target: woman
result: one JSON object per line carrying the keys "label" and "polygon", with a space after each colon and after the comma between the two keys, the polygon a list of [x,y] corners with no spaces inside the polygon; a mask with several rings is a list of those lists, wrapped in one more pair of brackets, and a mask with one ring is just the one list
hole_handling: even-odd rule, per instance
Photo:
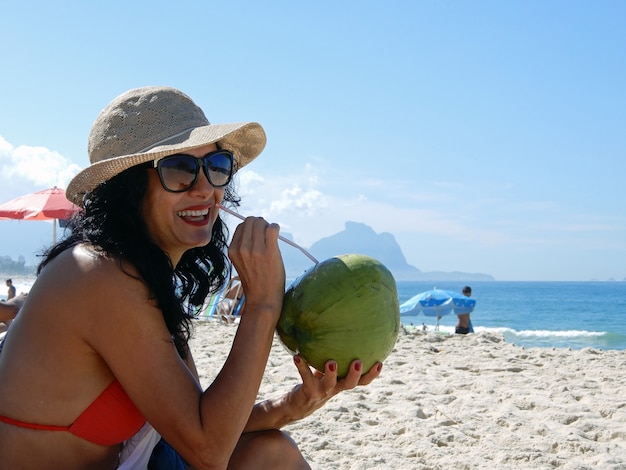
{"label": "woman", "polygon": [[256,123],[210,125],[201,109],[180,91],[162,86],[133,89],[115,99],[96,119],[89,137],[90,166],[77,175],[67,187],[67,197],[83,207],[68,237],[48,251],[23,308],[7,334],[0,355],[0,454],[3,468],[92,469],[145,468],[151,453],[154,466],[161,455],[174,455],[168,444],[193,468],[309,468],[296,445],[279,428],[307,416],[340,391],[373,381],[383,366],[379,363],[361,377],[361,361],[354,361],[346,378],[337,381],[335,361],[327,361],[324,374],[314,373],[298,355],[293,358],[303,382],[278,399],[255,403],[281,307],[286,278],[278,246],[278,226],[252,216],[236,228],[228,253],[246,293],[246,304],[230,353],[215,381],[203,392],[188,346],[191,323],[183,305],[200,305],[206,296],[225,282],[227,230],[218,216],[218,203],[238,203],[230,185],[232,174],[257,156],[266,144],[263,129]]}

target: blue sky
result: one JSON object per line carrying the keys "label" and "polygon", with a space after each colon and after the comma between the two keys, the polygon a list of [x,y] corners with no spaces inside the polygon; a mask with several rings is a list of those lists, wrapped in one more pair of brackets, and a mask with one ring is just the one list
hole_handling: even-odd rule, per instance
{"label": "blue sky", "polygon": [[[0,201],[54,185],[65,187],[72,175],[87,164],[86,139],[96,114],[117,94],[137,86],[164,84],[179,88],[198,102],[212,122],[259,121],[268,133],[268,145],[260,158],[240,172],[238,183],[244,202],[240,212],[263,216],[278,223],[304,246],[343,230],[346,219],[395,235],[409,263],[424,271],[458,271],[489,273],[499,280],[577,280],[626,278],[626,3],[619,1],[489,1],[201,2],[197,1],[7,2],[0,0],[0,169]],[[2,255],[30,256],[51,237],[51,226],[44,222],[2,221]]]}

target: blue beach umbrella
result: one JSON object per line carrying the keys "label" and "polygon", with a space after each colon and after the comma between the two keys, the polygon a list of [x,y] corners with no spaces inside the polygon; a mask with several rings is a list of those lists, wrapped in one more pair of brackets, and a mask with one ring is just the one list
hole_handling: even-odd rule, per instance
{"label": "blue beach umbrella", "polygon": [[475,307],[476,301],[465,296],[461,293],[452,291],[448,291],[435,288],[431,290],[420,293],[400,305],[400,314],[403,316],[415,316],[421,312],[426,316],[437,317],[441,317],[454,311],[457,315],[462,314],[471,313]]}
{"label": "blue beach umbrella", "polygon": [[446,291],[451,295],[452,299],[454,313],[458,315],[471,313],[474,309],[477,301],[466,296],[461,293],[452,291]]}

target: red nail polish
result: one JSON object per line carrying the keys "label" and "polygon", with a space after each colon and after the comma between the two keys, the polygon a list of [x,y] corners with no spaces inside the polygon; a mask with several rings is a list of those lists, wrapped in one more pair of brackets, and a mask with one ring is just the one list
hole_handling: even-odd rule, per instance
{"label": "red nail polish", "polygon": [[383,365],[382,363],[379,363],[377,367],[377,371],[380,373],[382,371]]}
{"label": "red nail polish", "polygon": [[354,366],[355,370],[359,372],[361,371],[362,367],[362,363],[360,362],[356,362]]}
{"label": "red nail polish", "polygon": [[301,358],[299,356],[295,355],[294,357],[294,361],[296,364],[300,364],[301,360]]}
{"label": "red nail polish", "polygon": [[329,369],[331,372],[335,372],[337,369],[337,364],[333,362],[329,364]]}

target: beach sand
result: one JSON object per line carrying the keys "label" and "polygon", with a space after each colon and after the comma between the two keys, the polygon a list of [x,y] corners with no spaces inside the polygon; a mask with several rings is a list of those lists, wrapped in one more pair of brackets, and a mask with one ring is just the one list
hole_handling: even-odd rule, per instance
{"label": "beach sand", "polygon": [[[313,469],[563,469],[626,469],[626,351],[577,350],[542,348],[525,349],[505,342],[502,336],[489,333],[465,335],[443,335],[433,332],[409,332],[403,329],[380,377],[370,385],[340,394],[312,416],[284,428],[297,442]],[[191,346],[203,385],[208,386],[226,358],[237,327],[206,320],[197,324]],[[275,340],[258,399],[277,395],[299,382],[299,376],[288,352]]]}

